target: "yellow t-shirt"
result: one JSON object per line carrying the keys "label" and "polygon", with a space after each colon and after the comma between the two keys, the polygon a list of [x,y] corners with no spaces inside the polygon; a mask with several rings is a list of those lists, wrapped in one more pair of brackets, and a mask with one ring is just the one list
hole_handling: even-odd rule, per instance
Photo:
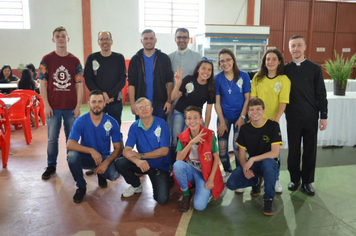
{"label": "yellow t-shirt", "polygon": [[272,79],[270,79],[265,76],[257,83],[257,73],[253,79],[251,83],[251,96],[257,97],[264,101],[265,107],[265,111],[264,118],[269,119],[274,119],[278,111],[279,105],[280,103],[284,103],[288,104],[289,102],[291,83],[289,79],[286,75],[279,75]]}

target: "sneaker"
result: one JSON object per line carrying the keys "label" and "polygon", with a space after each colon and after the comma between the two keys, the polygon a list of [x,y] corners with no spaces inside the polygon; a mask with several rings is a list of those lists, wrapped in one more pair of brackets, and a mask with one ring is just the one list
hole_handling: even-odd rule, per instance
{"label": "sneaker", "polygon": [[86,193],[86,189],[80,188],[79,187],[76,191],[75,195],[73,196],[73,200],[75,203],[79,203],[82,202],[83,199]]}
{"label": "sneaker", "polygon": [[179,204],[179,211],[184,212],[188,212],[190,209],[190,204],[192,195],[190,194],[188,195],[183,195],[181,200]]}
{"label": "sneaker", "polygon": [[103,177],[99,175],[97,175],[98,177],[98,183],[99,187],[103,188],[107,188],[107,180]]}
{"label": "sneaker", "polygon": [[283,190],[283,189],[278,179],[275,184],[275,192],[281,194]]}
{"label": "sneaker", "polygon": [[140,184],[140,186],[135,188],[135,187],[132,186],[132,185],[127,189],[125,191],[122,195],[124,197],[129,197],[135,194],[136,193],[141,193],[142,191],[142,184]]}
{"label": "sneaker", "polygon": [[236,189],[235,192],[240,194],[244,193],[244,188],[238,188],[240,189]]}
{"label": "sneaker", "polygon": [[95,174],[95,169],[90,169],[88,170],[84,173],[88,176],[90,176]]}
{"label": "sneaker", "polygon": [[269,216],[275,215],[274,214],[274,206],[273,199],[271,198],[269,199],[264,199],[264,203],[263,214]]}
{"label": "sneaker", "polygon": [[225,184],[230,176],[231,174],[231,172],[225,172],[225,175],[223,177],[223,183]]}
{"label": "sneaker", "polygon": [[258,177],[258,182],[256,186],[252,186],[252,188],[250,194],[250,195],[255,197],[260,195],[261,189],[261,179],[262,178]]}
{"label": "sneaker", "polygon": [[45,171],[42,175],[42,179],[44,180],[48,180],[56,171],[56,167],[50,166],[48,167],[47,167]]}

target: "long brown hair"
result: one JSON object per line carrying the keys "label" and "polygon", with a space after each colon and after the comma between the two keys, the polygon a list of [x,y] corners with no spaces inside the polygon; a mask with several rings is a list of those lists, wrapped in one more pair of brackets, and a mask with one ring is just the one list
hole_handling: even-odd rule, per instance
{"label": "long brown hair", "polygon": [[211,75],[208,79],[207,81],[208,89],[209,96],[213,99],[215,96],[215,89],[214,72],[214,67],[211,61],[207,59],[201,59],[197,64],[194,70],[193,75],[196,78],[198,78],[199,74],[198,71],[202,64],[205,63],[209,63],[212,67]]}
{"label": "long brown hair", "polygon": [[221,70],[222,70],[220,63],[220,58],[221,54],[229,54],[233,60],[233,66],[234,80],[235,84],[237,82],[240,75],[240,71],[238,67],[236,62],[236,58],[233,52],[229,49],[225,48],[221,48],[218,53],[218,69]]}
{"label": "long brown hair", "polygon": [[259,82],[261,81],[263,77],[268,75],[268,69],[266,66],[266,60],[267,54],[272,53],[276,54],[278,58],[278,59],[281,63],[278,65],[277,70],[277,75],[283,75],[284,73],[284,59],[282,53],[277,49],[270,49],[268,50],[267,50],[263,57],[261,61],[261,65],[259,70],[256,75],[257,82]]}

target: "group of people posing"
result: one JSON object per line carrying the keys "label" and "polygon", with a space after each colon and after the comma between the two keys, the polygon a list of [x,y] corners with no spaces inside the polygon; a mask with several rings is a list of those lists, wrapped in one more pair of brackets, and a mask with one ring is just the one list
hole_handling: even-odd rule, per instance
{"label": "group of people posing", "polygon": [[[276,49],[267,50],[261,61],[261,66],[251,82],[247,73],[238,68],[235,56],[231,50],[222,47],[218,54],[218,66],[221,71],[214,76],[213,62],[188,48],[189,32],[184,28],[178,28],[174,36],[179,50],[167,55],[154,47],[157,41],[155,33],[149,29],[142,32],[141,37],[142,48],[130,60],[128,72],[129,93],[131,110],[137,119],[130,127],[125,145],[120,131],[122,106],[122,90],[126,82],[126,70],[124,56],[111,51],[113,40],[110,31],[99,31],[98,44],[102,50],[88,56],[84,71],[85,82],[90,92],[88,104],[91,112],[80,116],[80,109],[82,102],[82,67],[78,58],[67,51],[68,35],[65,27],[57,27],[53,32],[54,51],[44,56],[40,64],[39,74],[41,95],[43,99],[48,130],[47,167],[41,178],[47,180],[56,172],[59,132],[63,121],[68,153],[67,158],[69,168],[78,187],[73,198],[74,202],[81,203],[86,193],[86,183],[82,169],[88,169],[87,174],[97,174],[99,187],[107,188],[107,179],[114,181],[121,175],[130,186],[123,192],[122,197],[129,197],[143,190],[139,175],[148,174],[152,183],[154,200],[163,205],[169,200],[170,181],[173,177],[182,195],[178,210],[189,211],[192,195],[191,189],[195,186],[194,209],[205,210],[211,195],[217,200],[224,188],[224,181],[229,189],[243,194],[245,187],[252,186],[251,196],[259,196],[263,181],[265,188],[263,214],[274,215],[273,199],[276,192],[282,193],[279,177],[281,136],[278,122],[282,114],[286,113],[289,148],[288,155],[288,168],[291,180],[287,188],[294,192],[302,183],[301,190],[311,196],[315,194],[313,187],[316,157],[317,129],[326,130],[327,106],[326,93],[321,68],[304,57],[305,39],[298,34],[289,40],[289,50],[294,60],[285,65],[282,54]],[[232,170],[229,153],[229,132],[233,132],[233,145],[235,154],[236,168]],[[214,103],[217,116],[217,136],[209,127]],[[224,176],[219,169],[220,161],[224,170]],[[303,155],[301,155],[301,140],[303,140]],[[203,117],[202,107],[207,103]],[[112,141],[114,151],[109,150]]]}

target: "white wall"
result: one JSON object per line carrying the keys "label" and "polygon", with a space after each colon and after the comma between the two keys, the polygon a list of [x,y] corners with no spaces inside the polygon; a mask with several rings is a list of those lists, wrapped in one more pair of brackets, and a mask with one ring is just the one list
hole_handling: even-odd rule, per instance
{"label": "white wall", "polygon": [[[68,46],[68,50],[79,58],[84,65],[83,50],[83,42],[82,23],[81,0],[30,0],[30,13],[31,29],[27,30],[10,30],[0,29],[0,67],[4,64],[10,64],[15,70],[20,63],[33,63],[37,68],[42,57],[55,49],[55,44],[51,41],[53,28],[61,25],[67,28],[70,39]],[[139,0],[91,0],[91,11],[92,39],[93,51],[99,51],[100,49],[97,43],[97,33],[101,30],[108,30],[112,32],[114,42],[113,47],[113,51],[122,53],[126,59],[130,59],[142,46],[140,42],[139,21]],[[242,25],[246,24],[247,8],[247,0],[205,0],[205,23],[210,24],[237,24]],[[160,49],[167,54],[177,49],[177,47],[174,41],[174,34],[157,34],[157,42],[156,47]],[[261,1],[257,0],[255,9],[259,9]],[[190,45],[190,48],[195,48],[195,45]]]}
{"label": "white wall", "polygon": [[33,63],[37,69],[39,65],[40,61],[44,55],[54,50],[55,46],[52,40],[52,33],[55,27],[62,25],[67,28],[70,39],[68,46],[68,50],[78,57],[82,62],[83,56],[82,20],[81,5],[81,0],[62,0],[58,1],[54,0],[29,0],[30,16],[30,22],[31,28],[27,30],[13,29],[0,29],[1,40],[0,47],[0,66],[6,64],[10,64],[12,68],[16,69],[20,63]]}

